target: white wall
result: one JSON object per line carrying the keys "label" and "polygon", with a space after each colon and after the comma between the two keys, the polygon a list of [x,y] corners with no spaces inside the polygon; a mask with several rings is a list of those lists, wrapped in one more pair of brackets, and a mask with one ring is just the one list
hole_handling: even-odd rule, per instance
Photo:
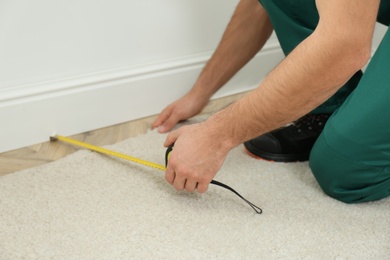
{"label": "white wall", "polygon": [[378,23],[376,24],[375,33],[372,44],[373,44],[373,53],[379,45],[382,39],[388,28],[387,26]]}
{"label": "white wall", "polygon": [[[155,114],[172,101],[188,91],[215,48],[236,5],[239,0],[145,0],[141,1],[117,0],[69,0],[65,1],[47,0],[0,0],[0,152],[6,151],[45,141],[54,133],[70,135]],[[272,69],[283,57],[276,39],[272,37],[262,51],[224,88],[214,96],[219,97],[245,91],[255,87],[268,71]],[[381,28],[378,38],[384,32]]]}
{"label": "white wall", "polygon": [[[70,0],[66,1],[44,0],[1,0],[0,8],[0,152],[18,148],[47,140],[52,133],[70,135],[147,116],[157,113],[166,105],[183,94],[190,88],[215,48],[236,5],[239,0],[150,0],[140,1],[118,0]],[[274,39],[265,48],[224,90],[218,93],[216,97],[237,93],[255,87],[261,78],[283,57],[277,43]]]}
{"label": "white wall", "polygon": [[1,0],[0,5],[0,47],[1,53],[0,68],[2,72],[0,76],[0,89],[15,87],[26,87],[31,84],[77,76],[120,68],[138,66],[184,56],[211,51],[219,39],[223,28],[228,20],[236,4],[236,0],[191,1],[169,0],[147,0],[143,1],[113,0],[106,1],[86,0],[81,1],[25,0]]}

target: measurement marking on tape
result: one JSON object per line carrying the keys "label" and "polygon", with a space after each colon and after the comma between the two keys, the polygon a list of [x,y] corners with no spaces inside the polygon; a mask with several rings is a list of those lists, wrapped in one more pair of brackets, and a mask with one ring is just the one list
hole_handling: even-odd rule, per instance
{"label": "measurement marking on tape", "polygon": [[158,164],[148,161],[131,156],[117,152],[104,148],[97,146],[96,146],[80,141],[70,138],[59,135],[57,135],[50,137],[50,140],[53,141],[59,140],[73,145],[85,148],[89,150],[108,155],[119,158],[137,163],[146,166],[160,170],[165,171],[166,167],[162,165]]}

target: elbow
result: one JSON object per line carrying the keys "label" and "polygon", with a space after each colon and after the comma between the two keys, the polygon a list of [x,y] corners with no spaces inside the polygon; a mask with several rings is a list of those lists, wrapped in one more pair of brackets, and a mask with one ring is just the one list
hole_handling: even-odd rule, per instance
{"label": "elbow", "polygon": [[[338,78],[338,86],[343,84],[356,74],[356,72],[360,70],[367,64],[371,57],[371,47],[360,47],[354,49],[350,48],[350,52],[344,52],[339,60],[340,62],[336,67],[337,71],[339,71],[332,75],[335,76],[335,79]],[[337,76],[334,75],[339,75]]]}
{"label": "elbow", "polygon": [[371,58],[371,45],[367,45],[363,46],[362,45],[358,46],[354,44],[348,44],[350,45],[345,45],[339,49],[338,55],[336,56],[338,61],[334,68],[334,69],[339,72],[335,74],[341,73],[338,75],[341,77],[340,80],[343,81],[348,78],[348,79],[365,66]]}
{"label": "elbow", "polygon": [[[325,51],[325,55],[330,59],[330,62],[334,64],[336,69],[340,72],[340,70],[352,75],[365,66],[371,57],[371,44],[372,38],[366,37],[362,37],[361,35],[348,33],[340,34],[341,33],[330,35],[325,33],[319,34],[318,32],[317,36],[320,35],[319,40],[322,44]],[[333,62],[338,61],[335,63]]]}
{"label": "elbow", "polygon": [[328,51],[329,57],[336,58],[340,64],[343,68],[348,70],[353,74],[365,66],[371,57],[372,37],[372,33],[363,31],[363,32],[355,30],[342,30],[334,31],[330,32],[330,28],[319,25],[317,29],[313,34],[315,33],[319,40]]}
{"label": "elbow", "polygon": [[367,64],[371,57],[371,45],[363,45],[365,46],[354,44],[345,44],[343,45],[338,45],[338,51],[333,52],[333,55],[329,53],[330,60],[331,60],[327,69],[329,71],[329,75],[332,79],[329,81],[333,81],[336,85],[341,86],[352,77],[355,73],[363,68]]}
{"label": "elbow", "polygon": [[350,59],[351,67],[355,72],[358,70],[359,70],[365,66],[371,58],[371,44],[366,45],[360,46],[354,48],[354,52],[349,55],[352,55],[348,58],[346,59]]}
{"label": "elbow", "polygon": [[341,56],[350,69],[352,74],[359,70],[363,68],[368,62],[371,58],[372,38],[353,35],[347,35],[347,37],[342,37],[338,43]]}

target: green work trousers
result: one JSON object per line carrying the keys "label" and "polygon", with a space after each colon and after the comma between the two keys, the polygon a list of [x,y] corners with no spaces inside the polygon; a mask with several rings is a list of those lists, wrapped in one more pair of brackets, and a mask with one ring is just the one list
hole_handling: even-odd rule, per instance
{"label": "green work trousers", "polygon": [[[309,163],[313,173],[324,192],[330,196],[346,203],[355,203],[382,199],[390,195],[390,31],[388,30],[375,54],[368,65],[364,74],[360,71],[355,74],[338,92],[322,105],[311,112],[316,113],[333,113],[311,152]],[[319,21],[315,0],[259,0],[268,13],[284,53],[288,55],[294,48],[314,31]],[[390,0],[382,0],[377,21],[388,26],[390,22]]]}

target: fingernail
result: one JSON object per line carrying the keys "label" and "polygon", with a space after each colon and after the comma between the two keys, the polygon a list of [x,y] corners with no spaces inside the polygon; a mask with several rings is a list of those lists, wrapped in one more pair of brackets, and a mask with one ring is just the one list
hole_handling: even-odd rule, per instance
{"label": "fingernail", "polygon": [[165,127],[163,126],[159,126],[158,128],[158,132],[162,133],[165,132]]}

